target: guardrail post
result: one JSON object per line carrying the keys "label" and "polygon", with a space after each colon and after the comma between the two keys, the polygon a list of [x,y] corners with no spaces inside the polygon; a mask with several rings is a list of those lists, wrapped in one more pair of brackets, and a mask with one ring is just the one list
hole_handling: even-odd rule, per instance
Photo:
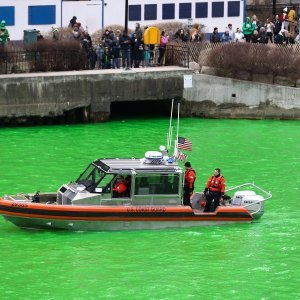
{"label": "guardrail post", "polygon": [[173,67],[174,65],[174,45],[172,45],[172,54],[171,59]]}
{"label": "guardrail post", "polygon": [[5,59],[6,65],[6,74],[8,74],[8,55],[7,48],[5,52],[6,56],[6,61]]}
{"label": "guardrail post", "polygon": [[37,52],[35,49],[34,54],[34,59],[35,71],[36,73],[37,67]]}
{"label": "guardrail post", "polygon": [[188,47],[188,52],[187,65],[188,70],[189,69],[189,65],[190,51],[190,47]]}

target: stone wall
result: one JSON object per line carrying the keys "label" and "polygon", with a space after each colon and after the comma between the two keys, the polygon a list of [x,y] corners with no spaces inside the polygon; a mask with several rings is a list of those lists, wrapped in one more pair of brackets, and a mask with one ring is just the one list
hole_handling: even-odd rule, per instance
{"label": "stone wall", "polygon": [[200,74],[193,74],[193,88],[185,88],[183,94],[184,100],[181,106],[181,113],[186,116],[196,116],[210,118],[232,118],[271,119],[300,119],[300,88],[294,88],[285,86],[246,81]]}

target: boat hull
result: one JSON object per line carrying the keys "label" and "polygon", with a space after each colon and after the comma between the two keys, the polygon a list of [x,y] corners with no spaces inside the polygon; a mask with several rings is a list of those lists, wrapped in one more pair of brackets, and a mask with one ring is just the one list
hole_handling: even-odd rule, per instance
{"label": "boat hull", "polygon": [[246,222],[243,220],[237,220],[233,221],[225,220],[213,220],[191,221],[144,221],[80,221],[76,220],[68,221],[64,220],[44,219],[24,218],[9,216],[5,216],[6,220],[21,228],[31,229],[50,230],[60,230],[83,231],[115,231],[138,230],[152,230],[174,228],[186,228],[203,226],[220,225],[241,222]]}
{"label": "boat hull", "polygon": [[243,207],[224,206],[218,207],[214,213],[204,213],[198,210],[194,210],[188,206],[78,206],[46,204],[27,202],[19,202],[0,199],[0,212],[5,218],[5,219],[19,227],[37,229],[60,229],[80,231],[108,231],[156,229],[173,228],[182,228],[206,225],[212,225],[239,222],[252,222],[252,215]]}

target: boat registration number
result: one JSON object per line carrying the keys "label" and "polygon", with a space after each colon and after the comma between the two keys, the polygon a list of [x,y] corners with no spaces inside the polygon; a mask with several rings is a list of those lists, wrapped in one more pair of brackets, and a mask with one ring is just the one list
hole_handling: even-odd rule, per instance
{"label": "boat registration number", "polygon": [[14,202],[10,205],[13,207],[27,208],[28,206],[28,204],[19,202]]}

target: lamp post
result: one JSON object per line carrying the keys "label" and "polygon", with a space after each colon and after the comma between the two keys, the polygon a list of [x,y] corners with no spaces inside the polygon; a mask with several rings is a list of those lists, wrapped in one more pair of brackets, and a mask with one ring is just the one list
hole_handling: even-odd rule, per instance
{"label": "lamp post", "polygon": [[102,4],[102,25],[101,23],[102,27],[101,25],[102,31],[103,33],[104,25],[104,7],[105,5],[104,0],[101,0]]}
{"label": "lamp post", "polygon": [[61,16],[61,21],[60,19],[61,23],[60,21],[61,24],[61,28],[63,25],[62,26],[63,20],[63,4],[62,0],[61,1],[61,14],[60,12]]}
{"label": "lamp post", "polygon": [[276,0],[273,0],[273,16],[275,19],[276,11]]}
{"label": "lamp post", "polygon": [[127,32],[128,28],[128,0],[125,0],[125,24],[124,28]]}

